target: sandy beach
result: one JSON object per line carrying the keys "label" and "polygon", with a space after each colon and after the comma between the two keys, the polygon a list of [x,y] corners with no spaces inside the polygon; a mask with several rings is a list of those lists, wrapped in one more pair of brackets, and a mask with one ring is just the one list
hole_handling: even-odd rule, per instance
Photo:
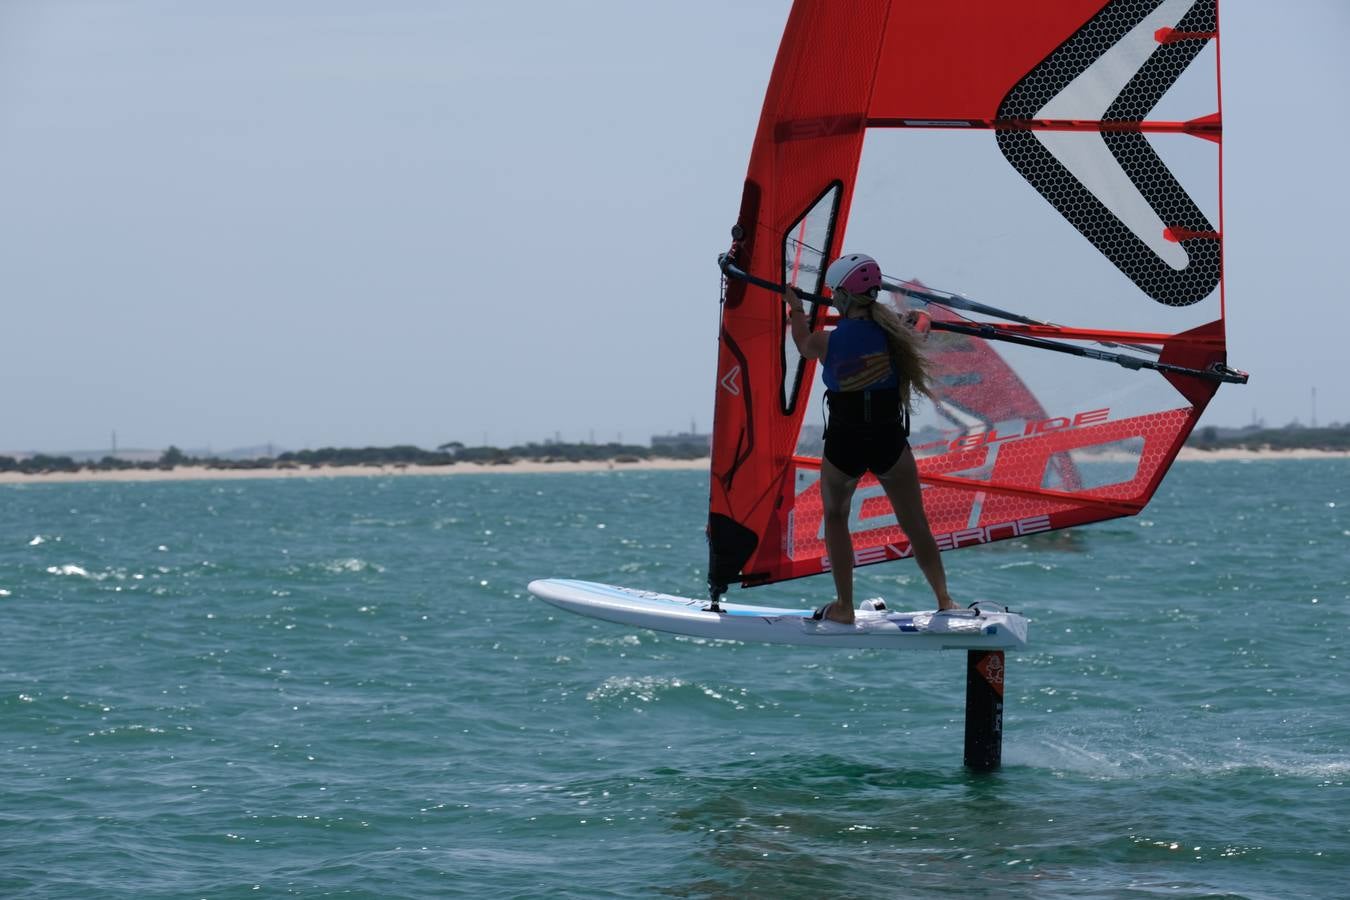
{"label": "sandy beach", "polygon": [[85,470],[39,474],[0,471],[0,484],[35,483],[164,481],[185,480],[228,480],[294,478],[447,476],[484,474],[582,472],[708,469],[708,459],[684,460],[660,459],[629,462],[606,461],[550,462],[519,461],[503,464],[460,463],[447,466],[396,465],[368,466],[301,466],[281,468],[239,469],[220,469],[203,466],[180,466],[170,469],[135,469],[115,471]]}
{"label": "sandy beach", "polygon": [[1178,455],[1178,462],[1199,461],[1244,461],[1277,459],[1292,460],[1350,458],[1350,451],[1332,451],[1308,448],[1283,450],[1261,449],[1257,450],[1237,449],[1221,449],[1208,451],[1184,446]]}

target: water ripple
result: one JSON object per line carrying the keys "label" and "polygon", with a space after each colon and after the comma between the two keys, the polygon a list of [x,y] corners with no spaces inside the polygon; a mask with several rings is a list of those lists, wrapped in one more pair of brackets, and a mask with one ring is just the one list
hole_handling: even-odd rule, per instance
{"label": "water ripple", "polygon": [[[1003,769],[981,777],[962,768],[964,656],[805,650],[670,636],[581,619],[538,604],[522,588],[533,577],[562,574],[699,596],[703,589],[706,476],[691,472],[265,482],[54,485],[2,489],[0,707],[2,896],[174,897],[361,892],[398,896],[862,896],[1115,897],[1139,892],[1185,896],[1339,896],[1350,864],[1344,794],[1350,766],[1341,684],[1350,583],[1344,563],[1350,468],[1342,461],[1177,466],[1146,516],[948,555],[949,578],[959,596],[996,598],[1032,617],[1032,647],[1008,659]],[[859,594],[921,603],[927,588],[911,563],[859,570]],[[815,578],[756,589],[755,603],[809,607],[830,589]]]}

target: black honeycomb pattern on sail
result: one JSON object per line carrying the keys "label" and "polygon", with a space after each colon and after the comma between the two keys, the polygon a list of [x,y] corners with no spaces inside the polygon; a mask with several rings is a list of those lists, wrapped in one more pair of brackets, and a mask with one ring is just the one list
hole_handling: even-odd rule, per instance
{"label": "black honeycomb pattern on sail", "polygon": [[[1188,306],[1207,297],[1220,280],[1220,241],[1208,236],[1182,240],[1189,262],[1183,270],[1174,269],[1141,240],[1049,152],[1032,131],[1000,130],[996,138],[1005,157],[1067,220],[1151,298],[1170,306]],[[1156,8],[1163,0],[1114,0],[1026,76],[1006,96],[998,112],[999,119],[1029,119]],[[1207,234],[1217,231],[1163,163],[1142,133],[1102,132],[1102,138],[1121,167],[1165,225]],[[1107,121],[1141,121],[1204,47],[1205,39],[1196,38],[1159,45],[1102,116]],[[1175,27],[1182,32],[1205,33],[1216,31],[1215,0],[1198,0]]]}

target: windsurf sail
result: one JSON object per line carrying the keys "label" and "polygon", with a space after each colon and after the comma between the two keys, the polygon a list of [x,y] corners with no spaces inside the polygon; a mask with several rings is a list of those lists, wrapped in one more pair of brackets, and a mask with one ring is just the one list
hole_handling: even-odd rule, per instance
{"label": "windsurf sail", "polygon": [[[819,395],[814,362],[797,356],[780,290],[787,283],[817,301],[808,314],[813,330],[831,325],[822,272],[846,246],[880,259],[893,303],[926,307],[935,320],[928,352],[937,372],[937,398],[916,410],[911,431],[929,521],[942,550],[963,548],[1138,513],[1149,501],[1219,383],[1247,378],[1226,365],[1222,272],[1221,141],[1217,0],[1066,0],[1034,4],[984,0],[795,0],[770,78],[730,248],[724,256],[709,512],[709,584],[714,603],[730,583],[757,585],[828,571],[819,488]],[[869,477],[856,492],[852,524],[857,566],[904,558],[912,552],[878,484]]]}

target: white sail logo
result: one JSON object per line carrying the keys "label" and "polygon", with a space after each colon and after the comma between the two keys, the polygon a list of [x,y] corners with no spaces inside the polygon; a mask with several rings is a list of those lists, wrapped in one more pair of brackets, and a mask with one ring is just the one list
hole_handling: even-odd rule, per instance
{"label": "white sail logo", "polygon": [[739,378],[741,370],[740,365],[736,365],[725,374],[720,380],[721,386],[734,396],[739,396],[741,392],[739,384]]}

